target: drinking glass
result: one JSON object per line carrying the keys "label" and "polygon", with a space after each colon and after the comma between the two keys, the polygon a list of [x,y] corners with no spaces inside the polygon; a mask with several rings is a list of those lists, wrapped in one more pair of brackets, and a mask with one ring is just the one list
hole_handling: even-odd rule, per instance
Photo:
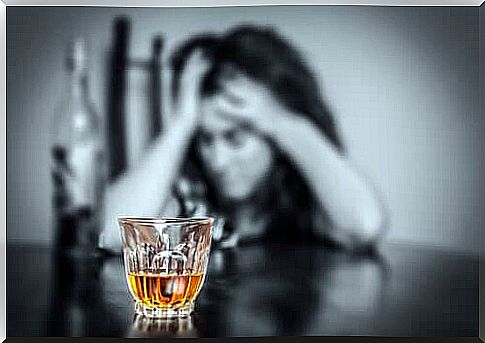
{"label": "drinking glass", "polygon": [[208,262],[211,244],[213,219],[209,217],[191,218],[149,217],[119,217],[118,222],[120,227],[123,245],[123,254],[126,276],[129,289],[135,301],[135,310],[137,314],[152,318],[163,318],[186,317],[194,311],[194,302],[204,283]]}

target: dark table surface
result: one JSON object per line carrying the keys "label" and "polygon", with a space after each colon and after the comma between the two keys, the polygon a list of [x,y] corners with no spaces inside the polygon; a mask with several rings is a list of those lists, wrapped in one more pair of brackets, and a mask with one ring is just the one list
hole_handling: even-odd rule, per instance
{"label": "dark table surface", "polygon": [[134,314],[133,302],[127,287],[121,256],[104,257],[100,259],[72,259],[56,256],[51,248],[36,246],[7,245],[7,336],[100,336],[123,337],[166,336],[199,337],[290,335],[472,336],[478,336],[478,257],[453,253],[432,248],[387,244],[383,246],[379,257],[357,257],[318,246],[246,246],[232,250],[212,252],[206,281],[197,300],[196,312],[187,320],[149,320]]}

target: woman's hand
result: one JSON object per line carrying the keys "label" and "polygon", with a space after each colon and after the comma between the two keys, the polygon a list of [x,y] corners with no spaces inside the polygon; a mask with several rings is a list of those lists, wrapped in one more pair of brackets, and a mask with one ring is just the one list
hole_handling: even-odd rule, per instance
{"label": "woman's hand", "polygon": [[246,76],[240,75],[233,79],[224,81],[222,85],[222,90],[215,97],[215,101],[216,105],[220,111],[242,123],[247,125],[265,135],[270,136],[274,135],[276,126],[281,124],[281,121],[295,119],[297,115],[289,111],[271,92],[268,88],[253,80]]}
{"label": "woman's hand", "polygon": [[202,79],[209,69],[210,63],[203,56],[203,52],[199,49],[192,53],[188,60],[180,78],[180,88],[178,98],[174,100],[174,111],[177,118],[185,121],[196,127],[199,121],[200,115],[200,98]]}

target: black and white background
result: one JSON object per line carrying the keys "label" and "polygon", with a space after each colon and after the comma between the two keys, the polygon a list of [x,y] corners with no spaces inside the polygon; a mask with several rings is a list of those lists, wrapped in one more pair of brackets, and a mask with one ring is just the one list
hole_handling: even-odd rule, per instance
{"label": "black and white background", "polygon": [[[57,7],[8,7],[6,26],[7,84],[6,136],[7,166],[7,244],[50,245],[53,241],[49,142],[50,118],[66,85],[63,67],[66,44],[75,36],[84,36],[88,45],[89,60],[90,96],[100,114],[105,117],[108,104],[106,71],[111,44],[113,19],[125,15],[131,20],[130,59],[146,60],[150,57],[152,37],[160,33],[166,39],[162,58],[167,58],[177,44],[197,33],[210,31],[222,32],[238,24],[248,23],[274,26],[302,52],[317,76],[327,101],[334,115],[349,155],[366,174],[382,195],[390,212],[391,227],[385,241],[406,246],[427,247],[438,254],[449,253],[459,256],[478,256],[482,247],[482,230],[484,222],[483,151],[485,144],[485,123],[480,85],[480,67],[484,28],[483,8],[469,7],[289,6],[259,6],[253,7],[175,8]],[[147,124],[143,120],[147,105],[147,74],[131,72],[128,109],[137,109],[136,117],[129,111],[129,163],[133,165],[141,155],[147,137],[140,133]],[[428,261],[407,261],[428,271],[433,269],[433,257]],[[168,90],[169,75],[163,75],[163,89]],[[373,294],[375,287],[371,280],[367,294]],[[470,331],[474,323],[462,323]],[[447,274],[445,267],[436,272]]]}

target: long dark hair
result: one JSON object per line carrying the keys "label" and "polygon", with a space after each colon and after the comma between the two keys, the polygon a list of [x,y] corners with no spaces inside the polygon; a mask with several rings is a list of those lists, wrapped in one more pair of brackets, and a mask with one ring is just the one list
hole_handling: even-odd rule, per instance
{"label": "long dark hair", "polygon": [[[322,134],[339,152],[344,153],[343,145],[336,128],[333,117],[322,97],[321,92],[313,72],[306,64],[298,51],[272,28],[246,25],[237,27],[221,37],[211,45],[209,54],[213,60],[213,67],[205,77],[202,95],[206,97],[219,91],[220,81],[226,77],[228,67],[242,73],[267,87],[278,100],[296,115],[304,116],[316,126]],[[288,231],[268,232],[272,236],[283,236],[301,239],[308,234],[313,225],[314,212],[318,210],[312,193],[300,173],[284,154],[274,146],[276,158],[275,169],[268,181],[265,196],[261,198],[260,208],[270,213],[271,221],[269,228],[279,230],[292,226]],[[223,207],[218,201],[216,189],[205,174],[205,170],[197,152],[197,143],[194,138],[189,154],[191,172],[195,171],[207,186],[206,195],[208,201],[216,210]]]}

